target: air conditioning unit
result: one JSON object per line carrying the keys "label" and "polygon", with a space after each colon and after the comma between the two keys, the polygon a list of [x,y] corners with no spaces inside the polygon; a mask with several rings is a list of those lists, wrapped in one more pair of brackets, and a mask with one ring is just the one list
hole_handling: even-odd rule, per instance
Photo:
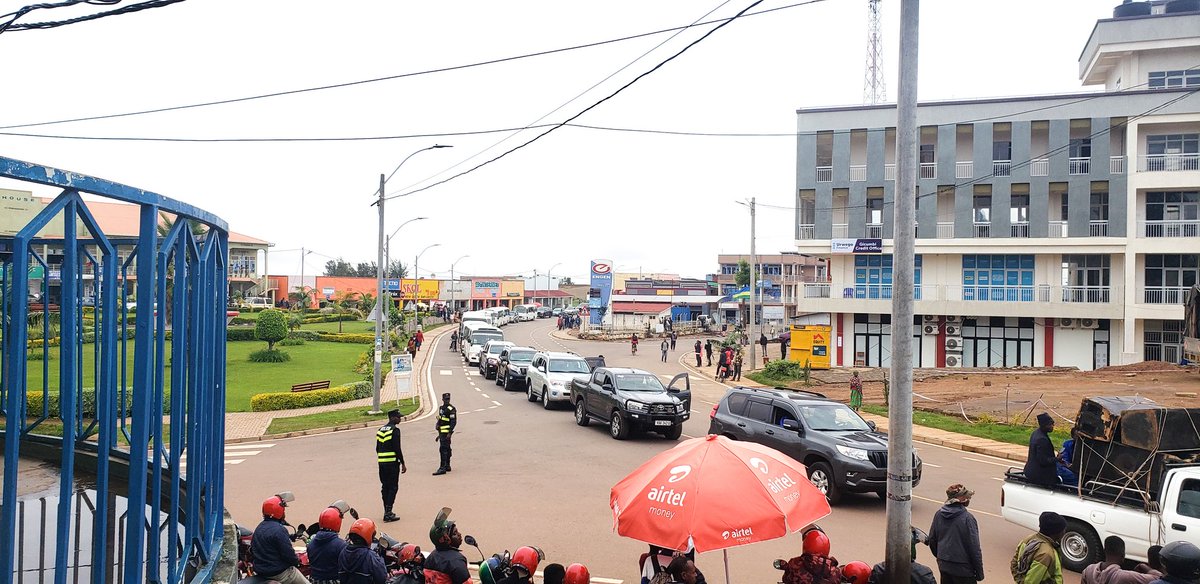
{"label": "air conditioning unit", "polygon": [[938,320],[938,315],[923,315],[923,322],[927,324],[937,324]]}
{"label": "air conditioning unit", "polygon": [[923,326],[923,334],[928,335],[933,335],[937,334],[938,330],[937,325],[928,324]]}
{"label": "air conditioning unit", "polygon": [[945,342],[945,347],[947,351],[961,350],[962,346],[962,340],[956,337],[954,338],[947,338]]}
{"label": "air conditioning unit", "polygon": [[948,324],[962,324],[962,316],[946,316],[944,321]]}
{"label": "air conditioning unit", "polygon": [[953,325],[948,324],[945,328],[946,335],[950,337],[955,337],[960,336],[961,332],[959,326]]}
{"label": "air conditioning unit", "polygon": [[1077,320],[1070,318],[1061,318],[1057,320],[1057,324],[1059,328],[1068,329],[1072,329],[1077,327]]}
{"label": "air conditioning unit", "polygon": [[945,361],[947,367],[961,367],[962,359],[960,355],[947,355]]}
{"label": "air conditioning unit", "polygon": [[1098,328],[1099,322],[1095,319],[1086,318],[1084,319],[1078,319],[1077,323],[1079,328],[1090,329],[1094,329]]}

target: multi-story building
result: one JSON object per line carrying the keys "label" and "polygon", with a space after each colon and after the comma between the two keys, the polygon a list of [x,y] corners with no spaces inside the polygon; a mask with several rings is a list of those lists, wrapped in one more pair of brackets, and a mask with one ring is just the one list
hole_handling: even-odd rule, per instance
{"label": "multi-story building", "polygon": [[[813,257],[794,252],[784,252],[779,254],[757,254],[758,261],[755,273],[761,286],[755,292],[762,301],[758,312],[760,321],[768,321],[781,326],[795,317],[802,284],[808,282],[826,282],[824,258]],[[718,284],[720,294],[730,297],[742,289],[736,282],[740,262],[752,263],[752,256],[748,254],[718,254],[719,272],[710,277]],[[745,321],[745,311],[730,299],[722,302],[725,306],[720,309],[724,322]]]}
{"label": "multi-story building", "polygon": [[1192,4],[1156,1],[1124,3],[1112,18],[1098,21],[1078,60],[1083,85],[1104,85],[1103,92],[921,103],[917,108],[920,128],[916,223],[915,228],[915,321],[891,323],[893,212],[895,193],[895,105],[803,109],[798,111],[797,250],[828,259],[828,282],[802,284],[799,311],[828,314],[836,335],[834,365],[889,366],[891,333],[914,335],[914,366],[1011,367],[1065,365],[1084,369],[1149,360],[1177,361],[1181,358],[1183,294],[1200,279],[1200,96],[1200,12],[1181,12]]}

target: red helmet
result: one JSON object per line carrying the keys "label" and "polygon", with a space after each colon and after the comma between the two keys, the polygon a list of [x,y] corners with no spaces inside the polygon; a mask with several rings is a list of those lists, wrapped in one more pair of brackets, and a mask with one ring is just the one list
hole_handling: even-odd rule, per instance
{"label": "red helmet", "polygon": [[371,519],[365,518],[360,518],[353,523],[348,534],[359,536],[365,543],[371,543],[375,541],[376,529],[375,523]]}
{"label": "red helmet", "polygon": [[805,533],[803,537],[803,544],[802,553],[823,557],[828,557],[830,550],[830,541],[824,532],[814,529]]}
{"label": "red helmet", "polygon": [[270,518],[278,520],[284,519],[286,503],[279,496],[275,495],[268,498],[262,503],[262,513],[265,518]]}
{"label": "red helmet", "polygon": [[590,584],[590,575],[586,566],[578,563],[573,563],[566,570],[563,584]]}
{"label": "red helmet", "polygon": [[851,561],[842,568],[843,581],[855,584],[866,584],[870,576],[871,568],[865,563],[861,561]]}
{"label": "red helmet", "polygon": [[526,571],[530,576],[536,572],[539,562],[545,557],[539,549],[529,546],[523,546],[514,552],[511,559],[511,565]]}
{"label": "red helmet", "polygon": [[407,563],[418,559],[421,553],[420,547],[414,544],[402,544],[398,554],[398,558],[401,563]]}
{"label": "red helmet", "polygon": [[342,523],[342,514],[339,509],[332,507],[328,507],[320,514],[318,522],[320,528],[330,530],[336,532],[340,531]]}

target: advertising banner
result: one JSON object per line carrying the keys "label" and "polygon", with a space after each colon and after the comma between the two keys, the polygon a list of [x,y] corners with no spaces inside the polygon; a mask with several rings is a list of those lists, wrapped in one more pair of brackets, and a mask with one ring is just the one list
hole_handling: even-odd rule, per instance
{"label": "advertising banner", "polygon": [[594,309],[589,311],[589,323],[595,325],[601,324],[606,313],[609,305],[613,281],[613,261],[604,259],[595,259],[591,261],[590,276],[590,286],[588,306]]}
{"label": "advertising banner", "polygon": [[394,297],[400,299],[435,300],[439,298],[440,281],[428,279],[415,280],[406,278],[401,280],[395,279],[384,279],[384,286],[385,290],[392,292]]}
{"label": "advertising banner", "polygon": [[876,238],[850,238],[846,239],[831,239],[831,253],[836,254],[883,254],[883,248],[882,239]]}
{"label": "advertising banner", "polygon": [[498,298],[501,290],[500,282],[496,280],[472,280],[472,299],[493,299]]}
{"label": "advertising banner", "polygon": [[402,398],[411,397],[412,387],[411,379],[413,372],[413,367],[412,356],[407,353],[399,353],[391,356],[391,364],[394,378],[396,382],[397,402]]}
{"label": "advertising banner", "polygon": [[783,321],[785,313],[784,306],[779,305],[777,306],[769,306],[762,306],[762,318],[766,320],[770,320]]}

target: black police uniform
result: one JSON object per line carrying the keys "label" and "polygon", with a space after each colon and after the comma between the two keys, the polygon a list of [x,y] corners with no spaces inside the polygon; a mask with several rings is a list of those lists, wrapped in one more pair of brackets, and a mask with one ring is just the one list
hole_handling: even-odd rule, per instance
{"label": "black police uniform", "polygon": [[436,421],[437,439],[440,444],[439,450],[440,454],[440,467],[432,474],[439,475],[451,472],[450,462],[452,453],[451,444],[451,437],[456,425],[457,417],[456,408],[449,403],[450,393],[444,393],[442,397],[444,402],[440,407]]}
{"label": "black police uniform", "polygon": [[389,422],[378,430],[376,434],[376,448],[379,477],[381,484],[381,494],[385,512],[384,521],[395,521],[396,517],[392,510],[398,489],[398,482],[404,460],[401,448],[401,434],[399,428],[390,421],[391,417],[400,415],[398,410],[388,411]]}

